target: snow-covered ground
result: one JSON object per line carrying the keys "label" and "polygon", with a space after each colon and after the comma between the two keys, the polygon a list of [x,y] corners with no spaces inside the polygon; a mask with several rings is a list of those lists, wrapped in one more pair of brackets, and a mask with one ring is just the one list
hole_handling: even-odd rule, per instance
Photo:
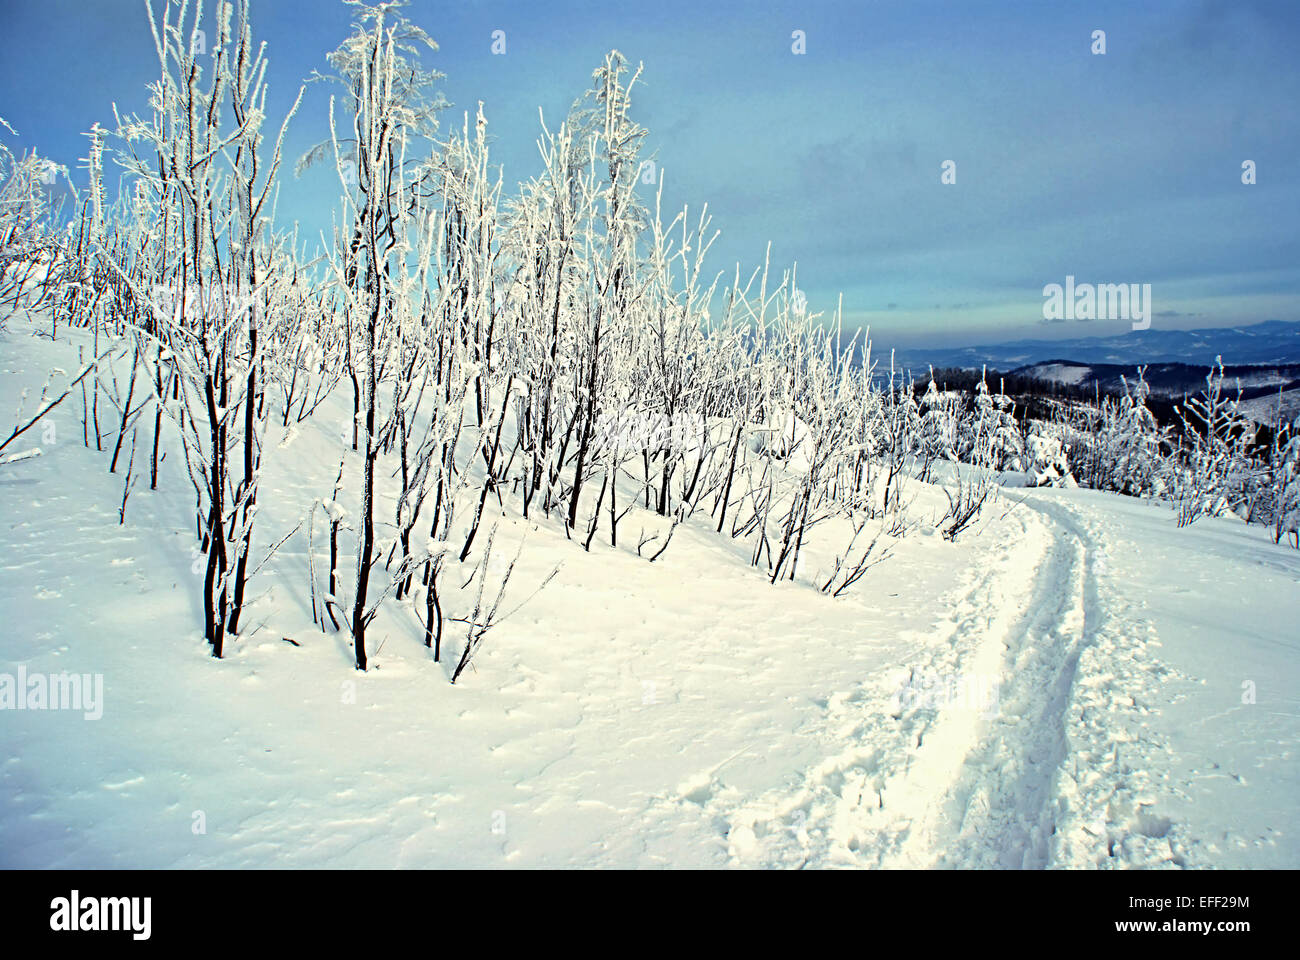
{"label": "snow-covered ground", "polygon": [[1043,380],[1072,385],[1080,384],[1085,378],[1092,373],[1092,368],[1086,365],[1074,365],[1055,363],[1044,363],[1027,368],[1027,372]]}
{"label": "snow-covered ground", "polygon": [[[357,673],[345,637],[311,624],[304,539],[295,535],[251,585],[257,600],[223,661],[210,658],[197,612],[201,577],[192,572],[192,493],[173,455],[157,492],[137,484],[120,526],[121,477],[107,474],[108,456],[82,447],[79,395],[53,412],[54,437],[31,434],[44,453],[0,472],[0,675],[103,675],[102,717],[69,710],[0,710],[0,864],[7,867],[495,867],[561,865],[753,867],[1300,867],[1300,630],[1300,555],[1231,519],[1204,519],[1180,531],[1168,507],[1086,490],[1009,489],[956,544],[918,530],[846,596],[833,600],[802,584],[771,585],[705,523],[687,523],[655,564],[595,542],[589,554],[551,527],[505,517],[501,536],[526,541],[505,605],[522,607],[489,634],[472,670],[453,687],[448,681],[461,638],[450,632],[451,662],[433,663],[407,612],[394,605],[374,625],[372,670]],[[331,485],[341,447],[317,417],[287,441],[275,425],[267,438],[259,543],[278,540]],[[50,366],[76,367],[75,336],[52,344],[18,316],[0,341],[0,410],[13,411],[23,388],[38,390]],[[941,515],[942,490],[913,483],[913,517]]]}
{"label": "snow-covered ground", "polygon": [[1291,420],[1300,415],[1300,389],[1291,389],[1242,401],[1240,407],[1242,413],[1259,423],[1274,424],[1281,418]]}

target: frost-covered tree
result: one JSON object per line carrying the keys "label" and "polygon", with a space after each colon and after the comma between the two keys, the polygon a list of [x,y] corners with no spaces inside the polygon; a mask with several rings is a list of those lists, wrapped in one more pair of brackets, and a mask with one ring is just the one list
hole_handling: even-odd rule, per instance
{"label": "frost-covered tree", "polygon": [[1117,404],[1108,406],[1109,419],[1104,440],[1108,465],[1106,487],[1131,496],[1160,495],[1165,489],[1165,448],[1168,442],[1167,431],[1161,428],[1146,403],[1150,390],[1143,367],[1138,369],[1136,384],[1123,379],[1124,392]]}
{"label": "frost-covered tree", "polygon": [[960,418],[959,413],[960,398],[951,392],[940,390],[931,370],[931,376],[920,402],[921,417],[918,426],[918,454],[919,468],[918,479],[928,482],[931,478],[934,463],[940,459],[955,461],[958,457]]}
{"label": "frost-covered tree", "polygon": [[266,88],[264,48],[254,48],[247,1],[217,3],[209,65],[200,64],[197,38],[204,9],[165,4],[158,15],[148,8],[161,77],[151,85],[150,114],[117,118],[118,160],[135,186],[136,207],[124,207],[123,243],[93,250],[112,270],[120,287],[109,308],[115,327],[137,338],[136,360],[145,370],[155,403],[170,414],[180,434],[187,470],[195,491],[197,533],[206,557],[203,593],[205,634],[215,656],[222,657],[226,634],[238,632],[252,548],[265,414],[262,373],[265,342],[258,338],[272,304],[278,302],[283,263],[268,233],[268,201],[277,175],[284,132],[298,102],[286,116],[269,151],[262,151]]}
{"label": "frost-covered tree", "polygon": [[1300,417],[1296,417],[1288,427],[1274,431],[1274,439],[1270,458],[1273,520],[1271,525],[1274,542],[1280,544],[1289,533],[1294,546],[1300,549]]}
{"label": "frost-covered tree", "polygon": [[1253,424],[1239,412],[1240,385],[1235,399],[1224,392],[1224,370],[1221,358],[1216,357],[1215,365],[1206,376],[1206,385],[1201,394],[1188,400],[1181,408],[1176,408],[1183,425],[1182,450],[1183,463],[1179,472],[1176,494],[1179,527],[1189,525],[1202,516],[1218,516],[1231,509],[1246,459],[1246,448],[1253,439]]}
{"label": "frost-covered tree", "polygon": [[354,422],[361,463],[356,572],[349,620],[357,669],[367,669],[366,629],[378,608],[369,595],[372,572],[380,558],[375,525],[375,471],[382,444],[399,403],[385,413],[381,408],[381,371],[397,350],[399,364],[404,322],[414,294],[404,259],[417,244],[415,234],[429,222],[413,215],[413,199],[417,190],[416,141],[431,136],[436,129],[436,109],[440,102],[432,88],[439,76],[420,67],[421,52],[438,49],[429,35],[397,12],[401,3],[358,4],[353,31],[327,59],[345,91],[343,107],[351,135],[339,141],[331,98],[332,153],[345,189],[347,232],[332,264],[349,332],[345,335],[355,393]]}
{"label": "frost-covered tree", "polygon": [[962,459],[996,470],[1020,470],[1024,444],[1019,427],[1014,417],[1014,402],[1000,390],[997,394],[990,394],[985,373],[976,385],[972,417],[963,425],[961,446]]}

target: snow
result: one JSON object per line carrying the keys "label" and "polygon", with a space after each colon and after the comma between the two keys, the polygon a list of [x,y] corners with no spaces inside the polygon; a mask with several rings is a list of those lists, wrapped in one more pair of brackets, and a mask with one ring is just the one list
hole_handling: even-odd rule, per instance
{"label": "snow", "polygon": [[1300,415],[1300,388],[1295,388],[1242,401],[1239,406],[1242,413],[1259,423],[1271,425],[1277,422],[1280,417],[1284,422],[1293,420]]}
{"label": "snow", "polygon": [[[1008,490],[958,542],[909,535],[847,595],[832,600],[801,582],[771,584],[703,519],[687,521],[655,564],[595,540],[589,553],[544,523],[501,517],[502,557],[526,538],[503,608],[516,611],[488,634],[471,670],[453,687],[448,681],[464,637],[451,623],[443,663],[434,663],[402,606],[385,604],[372,628],[372,670],[357,673],[346,637],[314,627],[306,587],[306,532],[296,533],[252,582],[245,624],[222,661],[209,657],[198,614],[203,569],[194,570],[193,494],[176,450],[164,462],[157,492],[138,483],[119,526],[122,477],[81,443],[80,403],[54,410],[57,442],[0,472],[0,673],[103,675],[103,713],[2,709],[5,754],[0,770],[0,863],[7,867],[451,867],[598,866],[749,867],[1298,867],[1300,694],[1300,552],[1273,545],[1260,528],[1216,517],[1179,530],[1169,507],[1103,492],[1052,487]],[[266,436],[255,560],[333,488],[342,444],[333,430],[350,398],[334,396],[325,415]],[[77,330],[52,343],[16,316],[0,343],[0,410],[76,356]],[[941,486],[911,483],[912,515],[932,525],[947,504]],[[842,543],[826,524],[801,563],[815,569]],[[619,529],[628,540],[658,519],[637,511]],[[357,494],[345,485],[332,518],[353,512]],[[315,544],[318,571],[329,556],[318,522]],[[392,521],[391,495],[376,514]]]}
{"label": "snow", "polygon": [[1084,365],[1074,365],[1054,363],[1045,363],[1029,368],[1034,375],[1042,379],[1069,385],[1076,385],[1082,383],[1092,372],[1091,367]]}
{"label": "snow", "polygon": [[1259,530],[1225,518],[1204,519],[1184,530],[1173,530],[1166,506],[1079,489],[1061,493],[1057,511],[1096,552],[1099,580],[1096,600],[1100,641],[1085,651],[1080,667],[1109,680],[1095,683],[1085,705],[1097,711],[1088,726],[1095,728],[1119,714],[1122,736],[1106,731],[1119,745],[1117,766],[1125,779],[1118,795],[1137,830],[1122,841],[1133,849],[1118,852],[1148,864],[1164,826],[1189,865],[1231,868],[1294,868],[1300,861],[1300,839],[1294,832],[1300,772],[1295,750],[1300,712],[1300,636],[1294,627],[1300,591],[1300,554],[1275,547]]}

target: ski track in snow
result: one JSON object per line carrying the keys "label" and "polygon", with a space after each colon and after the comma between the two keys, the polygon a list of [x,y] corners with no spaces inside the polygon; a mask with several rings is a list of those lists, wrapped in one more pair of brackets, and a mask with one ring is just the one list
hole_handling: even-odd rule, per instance
{"label": "ski track in snow", "polygon": [[1151,758],[1168,747],[1146,724],[1144,697],[1178,674],[1161,664],[1151,650],[1154,631],[1130,611],[1104,613],[1099,597],[1107,556],[1095,530],[1081,522],[1071,508],[1031,495],[1015,511],[1022,536],[997,546],[991,561],[971,573],[950,599],[954,618],[936,624],[937,638],[910,676],[962,677],[997,684],[992,704],[967,695],[905,707],[897,685],[880,676],[830,698],[819,726],[829,754],[785,786],[756,799],[742,800],[709,770],[681,785],[677,802],[697,802],[723,821],[732,866],[843,867],[978,867],[995,868],[1187,866],[1195,842],[1159,811],[1162,785],[1150,782]]}

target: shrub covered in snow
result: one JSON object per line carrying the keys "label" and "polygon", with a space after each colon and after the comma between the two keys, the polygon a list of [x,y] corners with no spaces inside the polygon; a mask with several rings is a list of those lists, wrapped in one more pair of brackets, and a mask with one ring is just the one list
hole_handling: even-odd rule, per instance
{"label": "shrub covered in snow", "polygon": [[1031,487],[1048,486],[1072,487],[1077,485],[1071,472],[1067,454],[1068,450],[1060,436],[1048,434],[1046,425],[1036,424],[1035,429],[1026,440],[1026,456],[1028,461],[1026,485]]}

